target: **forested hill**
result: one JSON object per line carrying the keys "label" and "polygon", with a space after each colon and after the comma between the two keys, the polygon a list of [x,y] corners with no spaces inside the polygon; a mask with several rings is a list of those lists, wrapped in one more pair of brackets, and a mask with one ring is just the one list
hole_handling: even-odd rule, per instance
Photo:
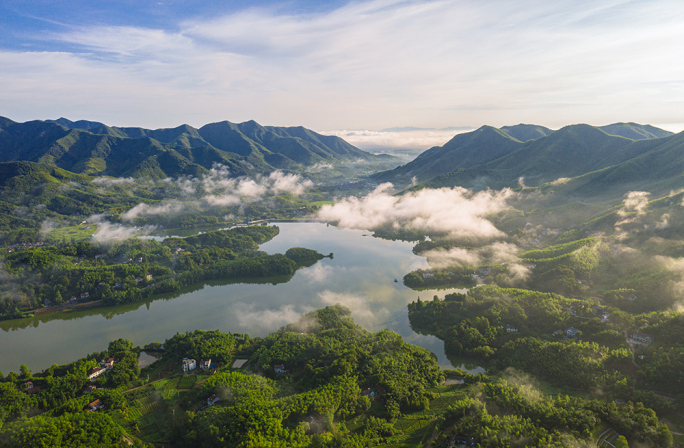
{"label": "forested hill", "polygon": [[80,174],[161,178],[203,174],[216,163],[227,166],[234,175],[251,175],[270,172],[276,169],[302,171],[317,164],[337,165],[352,162],[383,165],[391,162],[392,157],[372,155],[353,146],[338,137],[321,135],[302,127],[264,127],[253,121],[237,124],[226,121],[206,125],[198,129],[185,125],[170,129],[119,128],[84,120],[74,122],[64,119],[18,123],[0,116],[0,162],[27,161],[49,164]]}
{"label": "forested hill", "polygon": [[[678,176],[673,167],[679,166],[684,143],[680,136],[651,126],[632,123],[618,123],[611,125],[598,127],[582,124],[568,126],[556,131],[533,125],[518,125],[497,129],[486,125],[475,131],[457,135],[442,147],[431,148],[406,165],[375,175],[376,180],[393,182],[399,185],[407,185],[415,180],[429,187],[460,186],[477,189],[490,188],[517,187],[522,179],[525,186],[537,186],[560,179],[570,179],[607,169],[611,170],[611,187],[633,185],[635,181],[646,188],[657,179],[659,185],[670,185],[677,182],[659,176]],[[649,170],[634,170],[634,163],[638,160],[639,165],[647,165]]]}

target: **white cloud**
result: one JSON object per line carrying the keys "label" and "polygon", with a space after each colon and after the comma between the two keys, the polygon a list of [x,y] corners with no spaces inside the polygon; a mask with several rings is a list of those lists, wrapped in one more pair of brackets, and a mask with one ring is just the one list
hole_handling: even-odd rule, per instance
{"label": "white cloud", "polygon": [[101,120],[113,125],[172,126],[188,121],[195,125],[227,118],[240,122],[252,118],[271,124],[303,124],[315,128],[383,128],[401,124],[431,127],[486,123],[497,125],[533,122],[555,127],[574,122],[605,122],[630,120],[660,123],[679,123],[684,94],[684,62],[675,57],[684,38],[684,4],[670,0],[635,2],[626,0],[541,2],[537,0],[477,2],[473,0],[447,1],[374,0],[354,2],[322,12],[302,13],[262,8],[168,24],[168,30],[138,26],[66,26],[57,34],[35,33],[41,37],[26,42],[28,48],[53,48],[59,44],[61,51],[0,51],[0,75],[4,81],[0,96],[6,114],[19,120],[66,115]]}
{"label": "white cloud", "polygon": [[426,256],[431,266],[436,267],[440,267],[453,265],[470,266],[485,263],[495,263],[493,264],[507,263],[518,260],[517,255],[519,248],[514,244],[503,242],[496,242],[480,248],[469,249],[458,247],[447,249],[442,248],[431,250],[420,255]]}
{"label": "white cloud", "polygon": [[184,209],[184,204],[177,202],[166,202],[159,205],[150,205],[143,203],[138,204],[126,212],[122,214],[122,218],[130,221],[143,216],[166,215],[178,213]]}
{"label": "white cloud", "polygon": [[443,234],[458,238],[472,238],[477,239],[498,237],[503,234],[487,219],[486,215],[506,208],[506,201],[513,196],[512,191],[507,189],[498,192],[486,191],[475,193],[461,187],[434,189],[425,189],[396,196],[390,194],[391,184],[382,184],[375,191],[362,198],[348,197],[335,204],[323,206],[319,211],[318,217],[343,227],[362,229],[378,229],[382,228],[418,230],[434,234]]}
{"label": "white cloud", "polygon": [[366,320],[373,319],[375,316],[375,312],[370,309],[368,299],[354,294],[342,293],[326,290],[319,293],[319,299],[323,305],[333,305],[340,304],[350,309],[355,319]]}
{"label": "white cloud", "polygon": [[97,231],[92,235],[91,239],[96,242],[104,243],[109,242],[122,241],[136,236],[148,234],[155,229],[155,226],[133,227],[127,226],[120,224],[107,221],[103,221],[97,224]]}
{"label": "white cloud", "polygon": [[257,310],[255,304],[236,303],[233,307],[233,313],[242,327],[263,330],[273,331],[278,328],[298,321],[301,315],[313,310],[313,308],[304,306],[296,308],[295,305],[285,305],[277,309]]}
{"label": "white cloud", "polygon": [[621,218],[615,225],[616,231],[621,232],[624,225],[637,222],[642,216],[646,214],[646,209],[648,205],[648,197],[651,193],[642,191],[633,191],[628,192],[623,202],[622,208],[617,211],[617,215]]}
{"label": "white cloud", "polygon": [[126,212],[121,216],[126,220],[132,220],[143,216],[166,215],[176,214],[185,210],[188,206],[199,202],[208,207],[221,207],[241,204],[244,201],[258,200],[270,195],[276,195],[286,193],[294,195],[300,195],[313,185],[311,181],[295,174],[286,174],[280,171],[275,171],[266,176],[257,176],[253,178],[241,177],[235,178],[230,176],[228,168],[217,163],[205,177],[186,177],[175,179],[165,179],[163,182],[169,194],[181,195],[178,200],[167,201],[154,205],[143,203],[138,204]]}
{"label": "white cloud", "polygon": [[268,180],[272,183],[271,188],[275,194],[287,193],[295,195],[302,195],[306,189],[313,186],[313,182],[307,179],[300,178],[302,176],[291,174],[285,174],[280,171],[275,171],[269,175]]}
{"label": "white cloud", "polygon": [[307,283],[322,283],[328,280],[333,274],[334,270],[332,266],[326,265],[322,265],[318,263],[313,266],[298,271],[298,274],[305,278]]}

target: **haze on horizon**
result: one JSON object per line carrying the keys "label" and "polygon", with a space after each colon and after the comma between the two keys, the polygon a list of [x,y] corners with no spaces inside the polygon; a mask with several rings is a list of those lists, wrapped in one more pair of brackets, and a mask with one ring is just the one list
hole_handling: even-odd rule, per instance
{"label": "haze on horizon", "polygon": [[116,126],[173,127],[186,123],[196,126],[225,119],[236,122],[253,119],[266,125],[300,125],[320,131],[347,129],[365,130],[404,126],[432,128],[533,123],[555,128],[578,122],[600,125],[621,121],[647,123],[677,132],[684,129],[684,63],[679,56],[684,38],[684,3],[670,0],[640,1],[536,1],[508,2],[379,0],[316,2],[308,0],[280,1],[185,2],[177,0],[154,2],[112,2],[76,0],[67,6],[43,0],[6,0],[0,6],[0,80],[0,115],[19,121],[64,117],[100,121]]}

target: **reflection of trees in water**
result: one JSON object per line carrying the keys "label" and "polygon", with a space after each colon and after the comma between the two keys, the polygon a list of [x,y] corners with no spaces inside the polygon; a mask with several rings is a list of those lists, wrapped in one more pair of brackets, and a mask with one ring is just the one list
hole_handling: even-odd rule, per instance
{"label": "reflection of trees in water", "polygon": [[202,290],[207,286],[222,286],[234,284],[268,284],[275,285],[287,283],[293,278],[295,274],[278,276],[246,279],[218,280],[207,281],[192,285],[170,293],[164,293],[141,301],[112,306],[99,306],[84,310],[73,310],[43,314],[28,318],[0,322],[0,329],[7,331],[15,331],[31,327],[36,328],[40,325],[55,320],[73,320],[91,316],[102,315],[106,320],[110,320],[117,316],[140,309],[143,305],[149,310],[152,303],[156,301],[169,301],[184,295]]}

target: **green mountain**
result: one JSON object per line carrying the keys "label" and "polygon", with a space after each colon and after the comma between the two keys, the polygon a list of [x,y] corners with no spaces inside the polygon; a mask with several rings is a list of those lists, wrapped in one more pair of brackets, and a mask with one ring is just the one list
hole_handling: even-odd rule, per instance
{"label": "green mountain", "polygon": [[[667,194],[668,192],[680,190],[684,184],[684,132],[663,138],[637,141],[632,143],[613,159],[616,163],[601,169],[591,171],[579,176],[571,178],[559,185],[549,184],[541,186],[543,191],[554,190],[555,195],[563,197],[571,196],[581,198],[590,198],[599,197],[607,199],[621,197],[626,191],[648,191],[655,194]],[[620,158],[627,159],[620,162]]]}
{"label": "green mountain", "polygon": [[378,181],[389,181],[404,184],[410,183],[414,177],[421,183],[437,176],[447,174],[456,170],[469,168],[485,164],[510,153],[521,147],[523,143],[502,130],[489,126],[484,126],[474,131],[456,135],[442,147],[434,147],[422,153],[415,159],[407,164],[386,172],[380,173],[373,177]]}
{"label": "green mountain", "polygon": [[162,178],[203,174],[216,163],[228,166],[234,175],[252,175],[280,169],[298,172],[320,163],[332,166],[361,161],[368,164],[379,164],[382,170],[395,161],[385,156],[376,156],[362,151],[337,137],[321,135],[304,128],[264,127],[253,121],[237,124],[225,121],[206,125],[199,129],[184,125],[170,129],[119,128],[85,120],[74,122],[65,119],[17,123],[5,118],[0,118],[0,162],[23,160],[46,164],[81,174]]}

